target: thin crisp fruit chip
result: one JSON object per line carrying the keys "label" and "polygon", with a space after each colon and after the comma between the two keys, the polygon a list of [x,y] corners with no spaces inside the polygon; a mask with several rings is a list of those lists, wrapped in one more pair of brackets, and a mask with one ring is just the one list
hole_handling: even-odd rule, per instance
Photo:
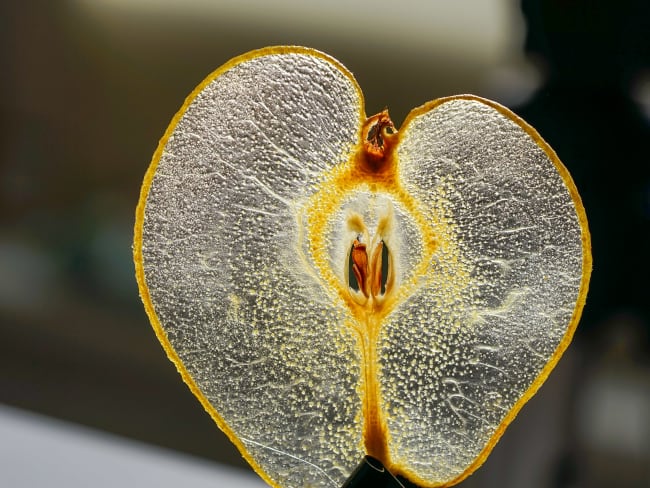
{"label": "thin crisp fruit chip", "polygon": [[351,73],[335,60],[320,52],[300,47],[272,47],[244,54],[216,70],[191,93],[165,133],[144,179],[136,217],[134,251],[139,291],[158,338],[194,394],[255,470],[273,487],[339,487],[366,453],[378,458],[393,472],[425,487],[450,486],[464,479],[483,462],[517,412],[546,379],[571,340],[585,300],[591,266],[589,235],[584,209],[570,175],[549,146],[521,119],[497,103],[467,95],[438,99],[413,110],[397,131],[386,111],[366,119],[362,93]]}

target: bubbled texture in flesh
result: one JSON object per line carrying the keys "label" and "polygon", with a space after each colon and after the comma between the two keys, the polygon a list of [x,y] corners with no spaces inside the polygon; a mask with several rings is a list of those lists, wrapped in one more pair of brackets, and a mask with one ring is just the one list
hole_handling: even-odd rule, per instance
{"label": "bubbled texture in flesh", "polygon": [[254,460],[275,483],[288,487],[339,486],[359,460],[361,433],[354,421],[360,409],[357,390],[360,362],[354,340],[332,325],[342,323],[345,310],[320,288],[314,276],[304,272],[305,265],[299,252],[296,207],[313,192],[320,174],[348,157],[357,140],[362,108],[356,85],[335,65],[319,57],[297,53],[262,56],[237,64],[207,84],[188,106],[165,145],[147,197],[143,230],[144,273],[155,312],[173,348],[199,389]]}
{"label": "bubbled texture in flesh", "polygon": [[456,99],[440,105],[414,118],[402,133],[398,151],[402,184],[421,202],[440,211],[431,223],[440,244],[419,289],[386,320],[380,339],[381,384],[392,436],[390,447],[396,463],[406,465],[421,478],[440,482],[458,477],[472,464],[510,411],[531,386],[565,337],[581,287],[583,258],[581,228],[572,196],[550,157],[522,127],[492,107],[476,100]]}

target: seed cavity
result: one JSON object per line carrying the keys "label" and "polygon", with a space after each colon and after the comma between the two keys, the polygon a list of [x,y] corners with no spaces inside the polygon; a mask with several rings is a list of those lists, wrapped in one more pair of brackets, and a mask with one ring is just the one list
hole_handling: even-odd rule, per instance
{"label": "seed cavity", "polygon": [[380,239],[369,254],[367,244],[360,242],[358,237],[353,242],[349,252],[347,275],[349,289],[356,302],[364,305],[370,298],[375,302],[380,302],[391,289],[391,256],[389,250],[384,241]]}
{"label": "seed cavity", "polygon": [[[388,205],[378,211],[378,218],[373,232],[369,230],[365,223],[362,215],[354,211],[349,211],[347,218],[347,235],[350,240],[346,245],[347,249],[344,273],[345,284],[353,301],[359,305],[366,306],[376,310],[392,292],[395,279],[394,261],[395,257],[389,245],[394,225],[394,211],[392,205]],[[374,203],[368,203],[370,208],[374,207]]]}

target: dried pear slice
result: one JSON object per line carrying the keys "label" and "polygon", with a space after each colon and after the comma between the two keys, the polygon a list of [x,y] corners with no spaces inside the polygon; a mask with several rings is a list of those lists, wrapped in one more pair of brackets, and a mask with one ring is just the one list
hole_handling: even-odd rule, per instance
{"label": "dried pear slice", "polygon": [[386,111],[366,119],[361,91],[352,75],[337,60],[305,47],[272,47],[244,54],[216,70],[193,91],[167,129],[146,173],[136,214],[134,256],[140,293],[157,336],[191,390],[256,471],[273,487],[340,486],[365,453],[375,456],[396,473],[426,487],[449,486],[463,480],[483,462],[509,422],[543,382],[570,342],[585,300],[591,264],[586,217],[572,179],[553,151],[533,129],[500,105],[470,95],[437,100],[412,111],[398,132]]}

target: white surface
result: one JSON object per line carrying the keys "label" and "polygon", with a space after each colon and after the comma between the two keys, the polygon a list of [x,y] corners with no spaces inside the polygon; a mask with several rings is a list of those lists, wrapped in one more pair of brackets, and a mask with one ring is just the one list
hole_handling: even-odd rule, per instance
{"label": "white surface", "polygon": [[219,487],[260,488],[268,486],[253,473],[225,466],[86,428],[19,410],[0,404],[0,486],[13,488],[42,487],[54,488],[59,487],[73,488],[78,487],[108,488],[149,487],[162,488],[171,487],[212,488]]}

